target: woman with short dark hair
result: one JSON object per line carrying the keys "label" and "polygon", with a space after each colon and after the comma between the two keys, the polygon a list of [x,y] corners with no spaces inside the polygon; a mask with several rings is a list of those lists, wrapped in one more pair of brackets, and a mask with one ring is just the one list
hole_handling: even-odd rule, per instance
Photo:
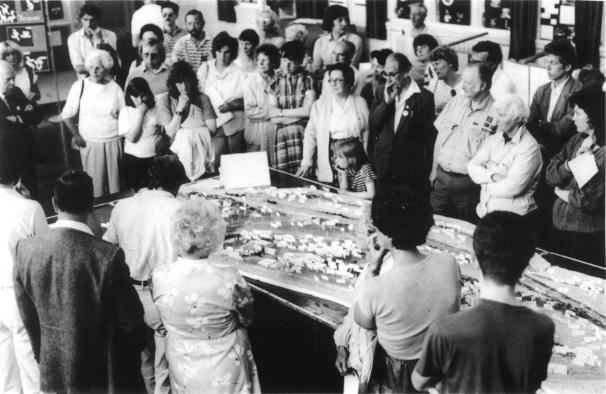
{"label": "woman with short dark hair", "polygon": [[458,94],[463,94],[462,87],[462,76],[457,72],[459,68],[458,57],[455,51],[451,48],[445,45],[441,45],[433,49],[429,55],[429,61],[432,67],[431,69],[435,76],[428,78],[428,83],[426,87],[434,96],[435,107],[436,115],[439,115],[449,101]]}
{"label": "woman with short dark hair", "polygon": [[256,72],[250,73],[243,88],[243,94],[245,107],[246,123],[244,134],[247,151],[267,151],[270,166],[275,166],[275,156],[273,152],[275,137],[276,126],[270,121],[268,115],[270,91],[270,84],[274,78],[276,70],[280,68],[280,56],[278,48],[270,44],[263,44],[257,48],[256,52],[257,68]]}
{"label": "woman with short dark hair", "polygon": [[220,168],[220,158],[222,154],[239,153],[243,152],[245,148],[244,137],[245,118],[242,88],[244,81],[244,73],[234,62],[238,52],[238,41],[225,31],[220,33],[212,40],[212,51],[214,58],[202,64],[197,72],[200,85],[200,90],[209,96],[217,116],[217,131],[213,134],[212,139],[215,152],[215,168]]}
{"label": "woman with short dark hair", "polygon": [[[604,249],[605,236],[604,232],[605,158],[605,93],[597,89],[583,89],[569,98],[574,110],[573,120],[578,132],[567,142],[559,153],[551,159],[546,171],[546,182],[554,187],[557,198],[553,206],[553,231],[551,244],[555,251],[603,267],[605,266]],[[594,164],[596,172],[589,180],[580,185],[580,179],[575,175],[578,164],[585,157],[584,168]]]}
{"label": "woman with short dark hair", "polygon": [[433,222],[432,210],[427,195],[403,186],[395,186],[376,194],[371,207],[372,222],[377,231],[371,243],[369,266],[358,280],[354,310],[354,321],[363,328],[377,330],[378,344],[370,380],[370,391],[415,392],[411,380],[411,374],[421,354],[423,340],[430,324],[441,317],[458,311],[461,283],[461,276],[458,264],[451,254],[422,253],[417,246],[424,244]]}

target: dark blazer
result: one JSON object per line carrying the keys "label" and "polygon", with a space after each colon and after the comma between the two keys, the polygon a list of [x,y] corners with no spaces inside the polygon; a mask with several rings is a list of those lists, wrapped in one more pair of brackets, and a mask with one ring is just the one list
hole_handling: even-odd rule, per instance
{"label": "dark blazer", "polygon": [[17,256],[14,272],[15,291],[20,312],[31,341],[33,350],[40,367],[41,390],[45,392],[122,392],[144,390],[140,370],[140,353],[145,344],[145,325],[143,319],[143,308],[130,281],[129,270],[125,262],[123,252],[116,246],[83,232],[65,228],[56,228],[42,235],[20,241],[17,246]]}
{"label": "dark blazer", "polygon": [[[35,110],[32,105],[19,88],[14,88],[6,99],[13,108],[9,108],[7,104],[4,100],[0,99],[0,141],[4,144],[10,144],[14,150],[19,152],[19,156],[15,155],[15,160],[19,160],[19,165],[22,169],[21,180],[30,192],[33,198],[37,198],[38,182],[35,167],[36,164],[42,162],[42,156],[30,126],[38,123],[39,111]],[[9,120],[8,117],[18,115],[22,118],[22,122]]]}
{"label": "dark blazer", "polygon": [[551,91],[551,82],[543,85],[538,88],[533,98],[526,127],[541,146],[544,157],[544,163],[548,163],[548,160],[561,150],[564,145],[576,131],[572,118],[572,110],[569,100],[572,94],[581,89],[581,84],[577,81],[570,77],[563,87],[553,112],[552,121],[547,122],[547,117],[549,108]]}
{"label": "dark blazer", "polygon": [[[369,121],[370,135],[374,137],[374,144],[373,161],[379,182],[388,183],[425,185],[428,181],[428,175],[431,169],[431,163],[433,156],[433,147],[437,133],[433,125],[435,115],[433,94],[422,88],[420,93],[413,94],[406,102],[407,110],[403,112],[402,118],[395,133],[394,128],[395,101],[387,105],[382,99],[371,111]],[[379,91],[383,91],[385,87],[381,86]]]}

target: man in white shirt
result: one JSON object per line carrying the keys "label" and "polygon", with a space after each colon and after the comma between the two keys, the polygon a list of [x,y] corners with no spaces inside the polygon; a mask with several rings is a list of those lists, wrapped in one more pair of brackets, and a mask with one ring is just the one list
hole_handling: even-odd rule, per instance
{"label": "man in white shirt", "polygon": [[487,138],[470,162],[467,167],[470,178],[477,184],[481,186],[480,201],[475,211],[480,219],[492,211],[507,211],[519,214],[525,218],[530,235],[536,236],[537,222],[537,206],[533,196],[538,184],[542,163],[540,148],[537,142],[524,126],[528,111],[527,107],[519,97],[511,94],[504,94],[492,104],[496,112],[498,129],[496,133]]}
{"label": "man in white shirt", "polygon": [[162,14],[161,6],[157,4],[155,0],[145,0],[144,5],[135,11],[132,16],[131,23],[131,28],[132,44],[134,48],[138,48],[139,38],[139,34],[142,27],[147,24],[153,24],[157,26],[162,30],[164,26],[164,21]]}
{"label": "man in white shirt", "polygon": [[504,71],[502,67],[503,54],[500,45],[491,41],[481,41],[472,46],[471,61],[478,61],[487,63],[493,70],[491,94],[494,98],[498,98],[504,94],[516,94],[515,86],[512,80]]}
{"label": "man in white shirt", "polygon": [[141,369],[148,393],[169,393],[170,387],[168,365],[165,354],[165,338],[166,332],[152,299],[150,286],[151,272],[157,266],[174,262],[177,259],[171,243],[170,222],[172,215],[180,206],[181,202],[175,198],[180,186],[186,179],[185,170],[177,157],[168,155],[155,158],[149,168],[149,189],[143,188],[134,196],[120,201],[113,209],[107,231],[102,239],[118,245],[124,250],[127,264],[130,270],[131,280],[143,305],[145,313],[144,318],[148,328],[148,336],[154,340],[148,340],[146,349],[142,353],[142,364]]}
{"label": "man in white shirt", "polygon": [[21,159],[4,132],[0,132],[0,206],[0,281],[0,392],[31,393],[40,391],[40,373],[32,348],[17,307],[13,282],[13,270],[16,246],[19,240],[41,234],[48,229],[45,216],[41,206],[35,201],[27,199],[15,190],[21,171]]}
{"label": "man in white shirt", "polygon": [[68,48],[71,62],[74,69],[81,78],[89,75],[85,65],[85,60],[88,55],[102,44],[109,44],[112,48],[117,49],[117,38],[114,32],[101,28],[98,24],[102,15],[101,10],[95,5],[91,3],[86,3],[80,8],[79,19],[83,28],[71,34],[68,38]]}

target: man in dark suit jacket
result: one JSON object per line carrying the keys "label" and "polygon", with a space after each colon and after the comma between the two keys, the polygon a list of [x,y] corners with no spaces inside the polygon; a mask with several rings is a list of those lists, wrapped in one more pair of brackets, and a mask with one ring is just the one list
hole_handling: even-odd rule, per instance
{"label": "man in dark suit jacket", "polygon": [[429,189],[428,175],[430,171],[436,134],[433,124],[435,115],[433,95],[426,90],[420,88],[408,75],[412,65],[402,53],[394,53],[387,57],[384,70],[385,86],[380,88],[383,92],[383,100],[371,110],[369,121],[370,134],[374,136],[374,151],[372,155],[378,178],[380,184],[404,184]]}
{"label": "man in dark suit jacket", "polygon": [[21,316],[32,343],[33,350],[40,367],[40,389],[45,392],[142,392],[144,388],[140,370],[140,352],[145,344],[145,328],[142,305],[130,282],[130,275],[121,249],[94,236],[86,223],[93,206],[93,180],[82,170],[73,170],[62,175],[55,184],[53,202],[58,213],[58,220],[53,229],[43,235],[23,240],[18,243],[14,277],[15,292]]}
{"label": "man in dark suit jacket", "polygon": [[557,154],[576,131],[572,118],[572,109],[569,103],[569,99],[573,93],[581,89],[581,84],[570,76],[577,59],[575,50],[569,40],[555,40],[545,46],[544,50],[547,54],[547,70],[550,82],[539,87],[533,98],[527,123],[527,128],[540,145],[544,165],[535,195],[535,199],[539,208],[539,216],[541,232],[542,246],[546,247],[545,242],[549,234],[549,230],[552,226],[552,206],[555,199],[554,189],[546,184],[544,175],[551,158]]}
{"label": "man in dark suit jacket", "polygon": [[15,86],[15,73],[12,67],[8,62],[0,60],[0,133],[4,134],[6,141],[10,140],[15,149],[22,152],[22,172],[20,178],[21,182],[28,190],[32,198],[36,199],[38,194],[38,179],[35,167],[36,163],[41,162],[41,156],[35,139],[30,126],[39,123],[39,113],[34,108],[32,103],[26,98],[24,93],[20,89]]}

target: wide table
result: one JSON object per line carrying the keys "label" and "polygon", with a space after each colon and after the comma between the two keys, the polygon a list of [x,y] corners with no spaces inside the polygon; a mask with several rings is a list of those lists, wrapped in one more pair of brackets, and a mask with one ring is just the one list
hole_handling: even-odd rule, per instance
{"label": "wide table", "polygon": [[[257,300],[272,312],[263,309],[264,322],[252,327],[251,339],[262,344],[255,352],[261,354],[259,368],[267,377],[284,380],[282,385],[273,386],[267,381],[264,391],[333,391],[340,389],[338,375],[331,363],[335,353],[330,336],[335,327],[341,323],[353,299],[353,287],[334,282],[332,275],[300,273],[295,265],[293,269],[276,268],[278,262],[268,266],[261,264],[266,256],[251,256],[240,260],[237,255],[233,262],[239,265],[240,271],[254,289]],[[519,297],[528,306],[548,314],[556,322],[556,345],[550,365],[549,376],[542,388],[547,392],[606,392],[604,368],[606,357],[606,285],[604,279],[592,277],[549,264],[550,252],[538,251],[521,281]],[[359,241],[360,222],[368,203],[341,197],[313,199],[305,196],[324,194],[321,185],[312,185],[301,179],[288,179],[287,184],[291,188],[279,189],[224,191],[218,179],[213,178],[184,185],[180,190],[179,198],[201,198],[214,199],[221,204],[232,238],[238,239],[248,231],[275,232],[291,230],[297,239],[308,231],[310,242],[323,232],[328,241],[341,238]],[[473,304],[477,298],[477,280],[480,275],[471,247],[472,224],[437,216],[436,224],[429,234],[426,251],[445,250],[457,256],[465,282],[461,301],[464,307]],[[275,321],[280,318],[296,320],[314,334],[308,337],[299,332],[307,340],[286,348],[296,353],[286,358],[277,345],[282,342],[292,343],[292,325],[288,331],[275,331]],[[101,223],[106,223],[116,202],[132,194],[124,193],[97,202],[95,213]],[[565,258],[556,255],[558,264],[566,263]],[[310,368],[306,373],[289,369]],[[236,253],[232,250],[224,258],[231,258]],[[278,249],[277,255],[283,255],[287,249]],[[310,386],[309,376],[315,376],[315,381]],[[284,370],[286,364],[298,366]],[[266,349],[272,354],[264,358]],[[303,365],[292,364],[298,359]],[[226,248],[234,250],[236,243]],[[294,243],[284,246],[294,248]]]}

